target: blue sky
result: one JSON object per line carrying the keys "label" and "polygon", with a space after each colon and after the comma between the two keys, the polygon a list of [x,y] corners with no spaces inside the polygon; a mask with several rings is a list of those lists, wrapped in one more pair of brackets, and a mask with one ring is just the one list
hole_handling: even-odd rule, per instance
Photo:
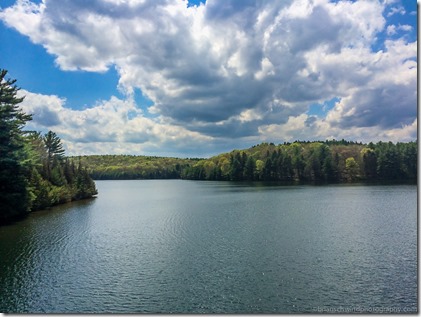
{"label": "blue sky", "polygon": [[178,156],[207,156],[237,148],[243,148],[265,141],[280,143],[285,141],[342,138],[359,141],[408,141],[417,139],[417,54],[417,3],[413,1],[387,0],[377,1],[283,1],[275,2],[220,0],[197,1],[169,0],[152,1],[124,0],[98,0],[89,2],[68,0],[28,1],[1,0],[0,5],[0,38],[5,45],[0,46],[0,68],[8,69],[10,78],[16,78],[26,98],[21,107],[35,117],[28,128],[44,131],[52,130],[58,133],[70,155],[115,153]]}
{"label": "blue sky", "polygon": [[[108,71],[99,73],[95,72],[78,71],[64,72],[60,70],[54,62],[55,58],[47,52],[42,46],[31,43],[30,39],[11,28],[6,27],[3,23],[0,24],[1,40],[12,45],[0,45],[1,67],[9,71],[9,75],[13,78],[19,79],[19,86],[24,88],[32,92],[51,95],[58,95],[66,98],[66,105],[76,109],[81,109],[94,105],[97,100],[107,100],[112,96],[124,97],[117,88],[118,82],[118,75],[114,67],[110,67]],[[136,96],[136,100],[141,107],[149,106],[152,102],[147,98],[143,96],[141,91],[137,91]],[[15,4],[16,0],[3,0],[0,4],[0,8],[6,8]],[[188,6],[196,6],[206,2],[200,0],[190,0]],[[31,2],[38,3],[43,2],[39,0]]]}

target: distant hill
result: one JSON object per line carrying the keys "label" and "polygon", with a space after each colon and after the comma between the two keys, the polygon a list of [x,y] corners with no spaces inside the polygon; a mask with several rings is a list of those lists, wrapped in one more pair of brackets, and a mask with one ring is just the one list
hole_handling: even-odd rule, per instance
{"label": "distant hill", "polygon": [[118,155],[104,155],[84,156],[80,157],[82,164],[86,166],[91,176],[95,179],[167,179],[176,178],[200,180],[262,181],[345,182],[363,180],[416,180],[417,174],[417,142],[400,143],[382,142],[366,144],[339,140],[313,142],[301,141],[276,145],[272,143],[262,143],[247,149],[235,150],[206,159],[186,159],[162,157]]}
{"label": "distant hill", "polygon": [[73,160],[80,161],[87,169],[92,178],[98,180],[103,180],[140,179],[175,179],[181,177],[181,171],[187,167],[192,166],[201,159],[186,159],[166,157],[143,156],[125,155],[91,155],[89,156],[84,156],[72,157]]}
{"label": "distant hill", "polygon": [[225,153],[199,162],[183,170],[182,177],[188,179],[192,179],[248,181],[294,181],[317,182],[337,182],[363,180],[398,180],[417,179],[417,142],[401,143],[384,142],[365,144],[339,140],[313,142],[301,141],[276,145],[272,143],[263,143],[244,150],[235,150],[229,153]]}

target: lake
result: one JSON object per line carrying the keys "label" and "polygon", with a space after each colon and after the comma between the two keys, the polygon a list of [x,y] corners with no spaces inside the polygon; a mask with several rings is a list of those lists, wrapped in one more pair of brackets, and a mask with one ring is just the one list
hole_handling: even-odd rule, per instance
{"label": "lake", "polygon": [[34,213],[22,222],[0,228],[0,312],[17,313],[156,313],[202,313],[377,312],[417,312],[417,185],[362,185],[286,186],[271,184],[165,180],[136,180],[132,181],[96,181],[99,193],[96,199],[73,203]]}

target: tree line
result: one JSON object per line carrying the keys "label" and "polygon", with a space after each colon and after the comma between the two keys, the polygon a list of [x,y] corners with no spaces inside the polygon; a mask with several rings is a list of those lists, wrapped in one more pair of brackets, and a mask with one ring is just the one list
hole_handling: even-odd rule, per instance
{"label": "tree line", "polygon": [[177,179],[181,177],[181,172],[186,168],[193,165],[201,159],[187,159],[167,157],[147,156],[123,155],[90,155],[88,156],[82,156],[72,157],[73,160],[80,160],[87,169],[92,177],[97,180],[110,180],[133,179]]}
{"label": "tree line", "polygon": [[342,182],[392,180],[416,180],[417,174],[417,142],[398,143],[382,142],[365,144],[346,140],[328,140],[315,142],[305,141],[298,141],[276,145],[272,143],[263,143],[244,150],[235,150],[229,153],[225,153],[206,159],[193,158],[187,159],[146,156],[122,155],[95,155],[76,157],[70,159],[82,162],[94,179],[182,179],[205,180],[252,181],[324,182]]}
{"label": "tree line", "polygon": [[0,70],[0,222],[24,216],[31,211],[45,208],[61,203],[91,197],[98,194],[93,179],[166,179],[175,178],[201,180],[260,181],[347,182],[365,180],[417,180],[417,142],[398,143],[382,142],[365,144],[343,140],[331,140],[314,142],[306,141],[298,141],[276,145],[272,143],[263,143],[244,150],[236,150],[206,159],[188,159],[125,155],[98,155],[74,157],[67,158],[60,139],[52,130],[43,135],[38,132],[22,130],[27,122],[32,119],[31,115],[26,114],[18,107],[24,98],[16,97],[19,90],[15,84],[16,80],[6,79],[7,70]]}
{"label": "tree line", "polygon": [[400,143],[382,142],[365,144],[353,142],[332,140],[328,141],[308,142],[299,141],[277,145],[273,144],[263,143],[246,150],[235,150],[230,153],[225,153],[209,159],[200,161],[182,171],[181,177],[185,179],[208,180],[257,181],[343,182],[370,180],[415,180],[417,176],[417,142]]}
{"label": "tree line", "polygon": [[57,204],[91,197],[97,194],[96,187],[86,168],[80,162],[76,162],[65,157],[65,153],[60,139],[54,132],[50,131],[43,135],[39,132],[31,131],[24,131],[25,124],[33,117],[23,112],[19,105],[25,99],[17,97],[19,89],[15,84],[16,80],[6,79],[7,71],[1,69],[0,74],[0,223],[6,222],[26,216],[29,212],[46,208]]}

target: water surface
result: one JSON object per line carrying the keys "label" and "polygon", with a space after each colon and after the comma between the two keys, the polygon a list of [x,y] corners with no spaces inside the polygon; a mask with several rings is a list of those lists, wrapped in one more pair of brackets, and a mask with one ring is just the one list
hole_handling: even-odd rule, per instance
{"label": "water surface", "polygon": [[415,312],[417,308],[417,187],[412,185],[384,186],[342,185],[328,186],[283,186],[222,182],[203,182],[172,180],[151,180],[147,181],[97,181],[99,196],[92,200],[70,204],[31,214],[28,219],[10,226],[0,227],[0,312],[86,313],[90,312],[137,313],[145,312],[204,313],[371,312]]}

